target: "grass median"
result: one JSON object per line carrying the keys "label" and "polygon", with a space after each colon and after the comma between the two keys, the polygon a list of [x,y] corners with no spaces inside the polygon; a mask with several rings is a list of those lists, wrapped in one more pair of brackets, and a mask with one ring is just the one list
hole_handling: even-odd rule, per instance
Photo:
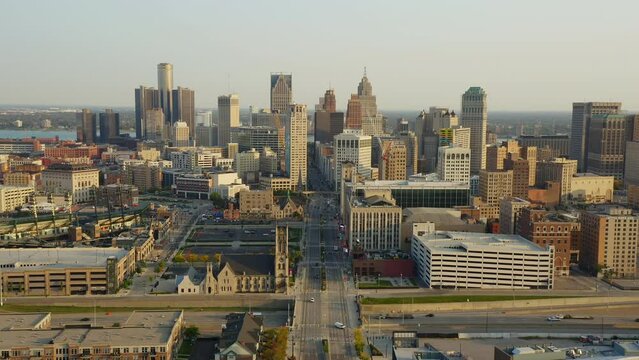
{"label": "grass median", "polygon": [[557,296],[527,295],[516,296],[508,295],[444,295],[442,296],[429,296],[407,297],[398,297],[376,298],[366,297],[362,300],[362,304],[367,305],[413,304],[451,303],[462,302],[486,302],[501,301],[524,300],[556,299],[563,298],[574,298],[578,296]]}

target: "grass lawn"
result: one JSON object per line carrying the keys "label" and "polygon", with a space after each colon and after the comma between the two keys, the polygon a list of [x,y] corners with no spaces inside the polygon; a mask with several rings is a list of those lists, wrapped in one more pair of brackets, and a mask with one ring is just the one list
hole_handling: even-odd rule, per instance
{"label": "grass lawn", "polygon": [[[474,302],[501,301],[513,301],[513,295],[446,295],[444,296],[431,296],[409,297],[369,298],[371,297],[366,297],[362,300],[362,304],[372,305],[379,304],[408,304],[412,303],[417,304],[444,303],[465,302],[469,301]],[[548,296],[525,295],[521,296],[515,296],[515,300],[532,300],[558,298],[567,298],[571,296]]]}
{"label": "grass lawn", "polygon": [[[24,305],[6,304],[0,309],[0,313],[5,312],[50,312],[56,314],[92,313],[94,312],[94,308],[89,306],[63,306],[31,305]],[[115,312],[132,312],[135,310],[155,310],[178,309],[182,309],[186,311],[213,311],[236,312],[244,312],[250,309],[247,307],[189,307],[178,306],[172,307],[168,306],[160,307],[103,307],[97,306],[95,311],[100,313]],[[264,311],[275,310],[266,308],[262,309],[252,307],[251,311]]]}

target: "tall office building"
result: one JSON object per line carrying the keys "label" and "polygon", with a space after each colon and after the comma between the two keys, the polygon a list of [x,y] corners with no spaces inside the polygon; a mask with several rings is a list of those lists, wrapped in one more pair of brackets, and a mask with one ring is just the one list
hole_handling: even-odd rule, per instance
{"label": "tall office building", "polygon": [[359,100],[361,105],[362,117],[376,117],[378,112],[376,101],[376,97],[373,93],[372,89],[372,85],[368,79],[365,70],[363,77],[358,85],[357,96]]}
{"label": "tall office building", "polygon": [[144,125],[146,117],[146,112],[151,109],[158,108],[159,106],[159,91],[151,87],[139,86],[141,87],[135,89],[135,114],[136,136],[137,139],[143,139],[146,132]]}
{"label": "tall office building", "polygon": [[628,120],[626,115],[601,114],[592,116],[590,122],[589,131],[588,150],[586,164],[588,172],[600,175],[609,175],[614,176],[618,180],[623,180],[624,172],[624,160],[626,147]]}
{"label": "tall office building", "polygon": [[437,170],[440,179],[444,181],[460,182],[468,184],[470,180],[470,164],[471,158],[470,149],[451,145],[439,147],[438,153]]}
{"label": "tall office building", "polygon": [[96,144],[96,135],[97,130],[96,121],[96,114],[92,113],[90,109],[82,109],[81,112],[76,113],[76,118],[80,124],[77,129],[77,137],[78,141],[87,144]]}
{"label": "tall office building", "polygon": [[316,111],[314,115],[315,119],[314,124],[315,128],[314,132],[315,138],[314,136],[315,141],[319,141],[321,143],[331,143],[335,135],[342,133],[344,126],[344,112],[330,112],[323,110],[321,111]]}
{"label": "tall office building", "polygon": [[578,161],[578,172],[584,172],[588,171],[587,158],[589,151],[590,123],[593,115],[610,114],[618,114],[621,109],[621,103],[617,102],[573,102],[571,129],[570,146],[570,158]]}
{"label": "tall office building", "polygon": [[327,89],[323,98],[324,100],[323,104],[322,109],[330,113],[331,112],[336,112],[336,99],[335,94],[333,89]]}
{"label": "tall office building", "polygon": [[507,158],[504,161],[504,170],[512,170],[513,174],[512,185],[512,196],[517,198],[528,199],[529,177],[530,168],[528,160],[520,158],[518,154],[509,154]]}
{"label": "tall office building", "polygon": [[232,127],[240,127],[240,122],[239,115],[240,111],[239,106],[239,95],[235,94],[231,94],[229,95],[223,95],[218,97],[218,145],[223,146],[230,142],[230,132]]}
{"label": "tall office building", "polygon": [[557,158],[550,161],[537,162],[537,174],[536,183],[543,186],[548,181],[555,181],[560,183],[560,192],[562,200],[566,200],[571,192],[572,177],[577,173],[577,160],[562,158]]}
{"label": "tall office building", "polygon": [[552,158],[561,157],[567,157],[570,153],[570,139],[568,135],[543,135],[539,136],[523,135],[516,138],[521,146],[534,146],[541,150],[546,148],[549,149],[549,153]]}
{"label": "tall office building", "polygon": [[144,126],[143,127],[144,131],[142,135],[142,139],[149,140],[159,142],[167,139],[167,135],[165,132],[165,119],[164,114],[162,108],[153,108],[144,111],[145,116],[143,122]]}
{"label": "tall office building", "polygon": [[371,174],[372,138],[367,135],[362,135],[360,131],[356,130],[346,129],[343,133],[335,136],[333,149],[335,162],[335,174],[334,178],[335,184],[335,189],[340,189],[342,177],[342,168],[345,163],[351,163],[356,166],[358,174],[366,178],[370,178]]}
{"label": "tall office building", "polygon": [[217,126],[208,126],[200,123],[196,126],[195,131],[195,142],[196,146],[203,146],[208,147],[217,145]]}
{"label": "tall office building", "polygon": [[165,122],[169,123],[173,120],[172,113],[173,108],[172,101],[173,77],[173,65],[168,63],[161,63],[157,65],[158,79],[159,105],[163,110],[165,118]]}
{"label": "tall office building", "polygon": [[486,168],[486,142],[487,120],[487,93],[480,87],[471,87],[462,95],[462,106],[461,125],[471,129],[471,174],[477,174],[481,170]]}
{"label": "tall office building", "polygon": [[196,124],[202,124],[205,126],[213,126],[213,115],[212,111],[201,111],[197,112],[195,118],[196,120]]}
{"label": "tall office building", "polygon": [[100,140],[101,143],[108,143],[110,138],[114,138],[119,136],[120,126],[120,114],[115,112],[111,109],[106,109],[105,112],[99,114],[99,118]]}
{"label": "tall office building", "polygon": [[189,141],[190,137],[190,130],[186,122],[179,121],[171,125],[171,138],[172,146],[179,147],[186,147],[190,146],[191,142]]}
{"label": "tall office building", "polygon": [[380,157],[378,162],[379,166],[379,180],[407,180],[407,148],[403,141],[395,140],[387,140],[383,141],[382,140]]}
{"label": "tall office building", "polygon": [[286,171],[291,180],[291,187],[294,189],[306,190],[307,176],[307,134],[308,122],[306,105],[296,104],[291,105],[289,125],[286,128]]}
{"label": "tall office building", "polygon": [[616,206],[601,206],[594,209],[589,209],[581,213],[580,218],[582,235],[579,259],[579,264],[582,269],[594,274],[601,270],[604,275],[608,273],[611,277],[632,277],[636,276],[637,256],[637,239],[639,231],[639,215],[633,214],[632,210]]}
{"label": "tall office building", "polygon": [[350,129],[362,129],[362,105],[360,101],[354,93],[348,101],[347,106],[346,117],[345,128]]}
{"label": "tall office building", "polygon": [[[480,197],[485,204],[489,206],[499,206],[500,201],[504,198],[513,196],[512,195],[513,170],[503,171],[492,171],[482,170],[480,173]],[[471,165],[472,163],[472,152],[471,154]]]}
{"label": "tall office building", "polygon": [[172,90],[173,103],[172,116],[172,123],[182,121],[186,123],[191,131],[191,137],[195,136],[193,129],[195,129],[195,116],[194,91],[183,87],[179,87],[176,89]]}
{"label": "tall office building", "polygon": [[292,74],[276,73],[271,73],[270,78],[270,93],[271,111],[277,111],[282,114],[286,114],[291,110],[291,106],[293,102],[292,79]]}

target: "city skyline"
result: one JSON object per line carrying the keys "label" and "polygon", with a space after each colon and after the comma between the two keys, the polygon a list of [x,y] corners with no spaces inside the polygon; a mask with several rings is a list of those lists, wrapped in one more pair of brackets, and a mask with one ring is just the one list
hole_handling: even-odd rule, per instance
{"label": "city skyline", "polygon": [[[194,2],[182,8],[170,7],[168,2],[157,2],[156,17],[140,28],[139,16],[149,4],[114,2],[101,6],[64,1],[54,4],[7,4],[0,43],[14,55],[0,59],[4,72],[4,82],[13,85],[0,90],[0,104],[72,105],[114,107],[133,106],[130,89],[157,84],[156,64],[166,62],[174,65],[174,86],[188,87],[196,92],[196,108],[214,108],[217,96],[233,92],[241,95],[244,104],[262,108],[269,108],[269,90],[266,85],[271,72],[292,73],[295,78],[294,101],[312,107],[327,87],[335,89],[338,109],[343,111],[366,66],[381,110],[421,109],[430,106],[444,106],[459,110],[461,93],[470,86],[482,86],[491,96],[491,111],[570,110],[571,103],[581,101],[620,101],[627,110],[639,109],[633,88],[639,79],[639,70],[630,64],[639,51],[627,35],[639,32],[639,25],[631,19],[639,5],[629,1],[615,3],[621,11],[604,12],[593,2],[579,2],[578,16],[573,16],[577,2],[552,3],[551,13],[542,4],[525,5],[494,1],[478,3],[430,4],[410,1],[396,4],[389,9],[380,3],[367,3],[366,16],[360,16],[362,7],[355,3],[322,6],[310,17],[304,5],[288,2],[264,3],[252,2],[250,13],[245,4],[213,4]],[[328,39],[332,51],[317,52],[307,45]],[[409,21],[407,14],[422,14],[431,26],[423,27],[419,21]],[[203,21],[203,17],[222,12],[229,15],[211,23]],[[274,48],[268,39],[285,39],[285,51]],[[272,21],[274,13],[294,19],[293,23]],[[233,38],[218,36],[233,28]],[[101,16],[78,17],[79,13],[97,13]],[[167,36],[154,36],[161,27]],[[355,36],[364,28],[368,36]],[[453,19],[456,27],[444,26]],[[595,44],[598,51],[586,51]]]}

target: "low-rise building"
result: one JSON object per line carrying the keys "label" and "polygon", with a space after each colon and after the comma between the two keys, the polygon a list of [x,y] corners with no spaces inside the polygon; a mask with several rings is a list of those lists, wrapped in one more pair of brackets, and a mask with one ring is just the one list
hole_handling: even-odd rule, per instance
{"label": "low-rise building", "polygon": [[275,176],[270,176],[260,177],[260,187],[265,189],[270,188],[272,191],[291,190],[291,181],[289,177]]}
{"label": "low-rise building", "polygon": [[135,268],[135,251],[118,248],[96,248],[65,248],[43,249],[32,248],[12,249],[0,249],[0,265],[3,287],[5,296],[44,296],[67,295],[110,294],[116,293],[126,278],[134,274]]}
{"label": "low-rise building", "polygon": [[175,177],[175,194],[179,197],[194,199],[209,199],[213,191],[213,179],[209,178],[205,175],[201,174],[183,174]]}
{"label": "low-rise building", "polygon": [[[47,359],[64,358],[75,360],[120,357],[143,358],[150,358],[172,360],[177,351],[177,347],[180,341],[184,324],[183,311],[134,311],[123,325],[118,327],[66,326],[59,328],[50,328],[50,313],[46,325],[38,327],[0,329],[0,353],[3,359],[16,360],[32,357]],[[13,314],[10,317],[20,320],[33,322],[29,315]]]}
{"label": "low-rise building", "polygon": [[532,346],[512,347],[503,349],[496,347],[494,349],[494,359],[497,360],[562,360],[566,359],[566,350],[550,345],[534,345]]}
{"label": "low-rise building", "polygon": [[35,191],[33,187],[28,187],[6,186],[0,185],[0,212],[8,212],[15,211],[16,209],[29,202],[30,196],[34,194]]}
{"label": "low-rise building", "polygon": [[411,251],[411,256],[415,260],[417,276],[431,288],[531,289],[551,289],[553,285],[553,265],[555,254],[553,245],[542,248],[518,235],[448,232],[438,232],[421,235],[413,235]]}
{"label": "low-rise building", "polygon": [[240,191],[239,196],[240,215],[244,218],[271,218],[273,215],[273,192],[269,189],[264,190],[246,190]]}
{"label": "low-rise building", "polygon": [[263,326],[263,320],[260,316],[250,313],[236,313],[228,315],[226,324],[222,331],[218,347],[219,351],[215,356],[215,360],[232,360],[257,359]]}
{"label": "low-rise building", "polygon": [[95,189],[99,186],[99,169],[85,165],[63,164],[54,164],[42,172],[42,186],[45,191],[55,194],[71,194],[73,203],[80,203],[93,201]]}
{"label": "low-rise building", "polygon": [[614,189],[615,176],[604,176],[588,173],[576,173],[571,179],[571,189],[568,197],[568,201],[574,203],[599,204],[612,202]]}

